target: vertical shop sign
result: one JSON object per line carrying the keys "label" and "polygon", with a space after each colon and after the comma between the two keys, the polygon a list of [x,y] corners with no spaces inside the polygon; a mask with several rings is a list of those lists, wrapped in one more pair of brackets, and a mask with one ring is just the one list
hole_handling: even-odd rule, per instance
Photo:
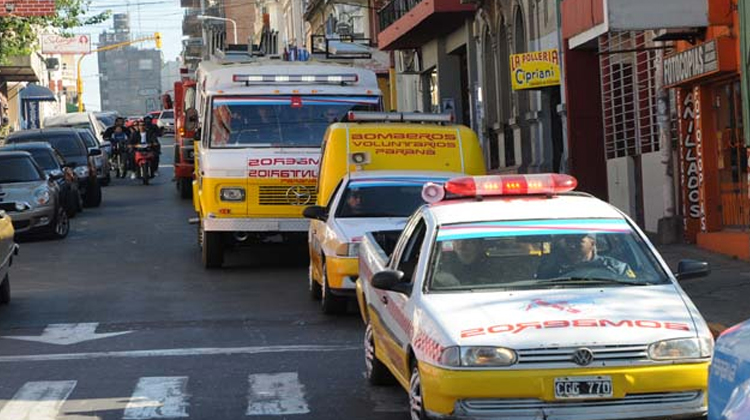
{"label": "vertical shop sign", "polygon": [[701,221],[703,217],[701,206],[702,163],[701,154],[702,150],[700,129],[698,124],[699,100],[695,95],[700,95],[699,89],[692,90],[686,89],[677,90],[678,110],[680,118],[679,127],[681,160],[680,175],[683,197],[683,206],[685,237],[688,242],[694,243],[701,228]]}

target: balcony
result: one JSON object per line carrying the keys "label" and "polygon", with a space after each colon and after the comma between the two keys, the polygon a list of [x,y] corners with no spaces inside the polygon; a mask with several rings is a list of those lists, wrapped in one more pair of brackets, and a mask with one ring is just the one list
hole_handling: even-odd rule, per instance
{"label": "balcony", "polygon": [[181,0],[179,5],[183,8],[200,8],[200,0]]}
{"label": "balcony", "polygon": [[612,31],[675,29],[689,29],[704,28],[710,25],[724,25],[731,24],[730,1],[688,0],[566,0],[562,2],[563,37],[569,40],[570,48],[576,48],[596,39],[602,34]]}
{"label": "balcony", "polygon": [[40,55],[36,53],[29,54],[31,55],[10,57],[6,63],[0,64],[0,80],[7,82],[39,82],[43,77],[45,69],[45,65],[44,61]]}
{"label": "balcony", "polygon": [[183,18],[182,27],[183,35],[191,37],[200,37],[202,34],[202,22],[197,19],[198,13],[186,13]]}
{"label": "balcony", "polygon": [[472,17],[477,7],[471,4],[462,4],[462,0],[392,0],[378,11],[379,23],[378,47],[382,50],[393,50],[415,48],[419,47],[431,39],[451,32],[464,24],[463,17]]}

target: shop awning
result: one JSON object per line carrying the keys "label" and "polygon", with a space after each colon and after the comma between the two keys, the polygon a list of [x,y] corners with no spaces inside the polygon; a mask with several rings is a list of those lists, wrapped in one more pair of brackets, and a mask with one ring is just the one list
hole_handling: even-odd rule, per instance
{"label": "shop awning", "polygon": [[21,100],[34,101],[56,101],[57,99],[56,95],[48,88],[40,85],[34,84],[28,84],[25,88],[20,91],[19,95]]}

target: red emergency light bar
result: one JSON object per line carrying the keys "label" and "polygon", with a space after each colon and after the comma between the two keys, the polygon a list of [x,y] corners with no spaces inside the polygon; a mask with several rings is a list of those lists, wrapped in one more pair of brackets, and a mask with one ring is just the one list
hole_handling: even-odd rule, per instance
{"label": "red emergency light bar", "polygon": [[304,75],[300,74],[282,75],[258,75],[236,74],[233,77],[233,82],[243,82],[247,84],[254,83],[316,83],[336,84],[353,83],[357,83],[359,79],[358,74],[339,74],[317,75]]}
{"label": "red emergency light bar", "polygon": [[440,191],[436,190],[439,186],[429,183],[424,186],[422,195],[424,200],[429,203],[434,203],[442,200],[447,196],[454,198],[502,196],[547,195],[568,192],[574,190],[577,186],[577,181],[573,176],[562,174],[532,174],[528,175],[494,175],[456,178],[449,180]]}

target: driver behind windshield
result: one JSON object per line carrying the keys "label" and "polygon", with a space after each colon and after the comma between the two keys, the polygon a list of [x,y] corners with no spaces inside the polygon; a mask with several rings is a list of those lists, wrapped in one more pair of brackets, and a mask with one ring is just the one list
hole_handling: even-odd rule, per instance
{"label": "driver behind windshield", "polygon": [[550,254],[544,257],[537,271],[537,279],[548,279],[562,277],[579,270],[603,269],[615,274],[629,278],[636,278],[635,273],[628,264],[612,257],[599,255],[597,251],[597,242],[596,235],[592,233],[581,235],[565,235],[557,239]]}
{"label": "driver behind windshield", "polygon": [[442,254],[432,282],[433,288],[447,288],[460,286],[484,284],[493,282],[493,278],[488,278],[489,273],[486,266],[487,262],[487,254],[482,239],[463,239],[454,241],[445,241],[440,243]]}

